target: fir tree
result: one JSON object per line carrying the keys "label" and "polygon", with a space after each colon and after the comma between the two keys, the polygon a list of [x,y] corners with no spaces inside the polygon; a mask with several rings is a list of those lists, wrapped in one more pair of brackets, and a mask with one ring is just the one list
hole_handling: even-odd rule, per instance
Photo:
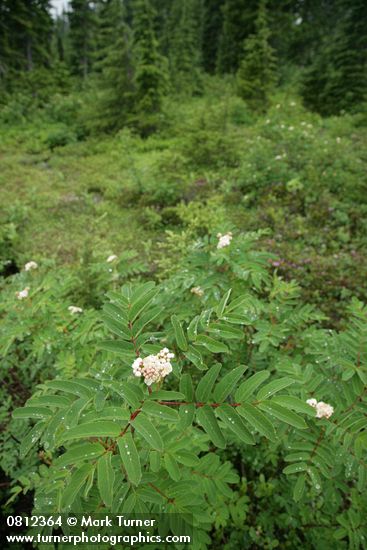
{"label": "fir tree", "polygon": [[123,3],[119,0],[107,0],[100,14],[100,34],[98,41],[100,48],[100,59],[97,63],[97,69],[101,72],[98,78],[99,98],[97,110],[96,126],[102,130],[114,131],[123,127],[127,122],[133,110],[134,74],[132,55],[132,39],[131,32],[125,20],[124,15]]}
{"label": "fir tree", "polygon": [[256,16],[257,0],[225,0],[222,11],[223,15],[223,24],[218,48],[217,69],[220,74],[234,72],[238,69],[243,50],[243,40],[247,37],[254,31],[254,24]]}
{"label": "fir tree", "polygon": [[367,4],[362,0],[357,0],[352,4],[343,0],[339,3],[339,23],[332,39],[328,38],[324,40],[313,63],[304,75],[302,93],[305,103],[308,107],[325,115],[339,114],[341,110],[350,111],[356,110],[367,100],[367,63],[366,59],[367,43],[367,31],[366,27],[367,13]]}
{"label": "fir tree", "polygon": [[52,24],[52,19],[50,13],[50,4],[49,0],[0,0],[0,71],[4,74],[9,70],[26,70],[30,71],[36,68],[49,65],[50,59]]}
{"label": "fir tree", "polygon": [[260,0],[256,22],[256,32],[245,40],[244,47],[244,56],[237,74],[238,93],[248,104],[252,108],[257,111],[265,111],[269,103],[269,96],[275,85],[275,60],[274,51],[269,42],[270,33],[267,20],[266,0]]}
{"label": "fir tree", "polygon": [[51,66],[52,19],[50,13],[50,0],[0,0],[0,84],[2,93],[28,92],[34,98],[45,97],[47,93],[46,88],[51,82],[53,77],[50,70]]}
{"label": "fir tree", "polygon": [[203,69],[209,73],[214,73],[216,69],[216,62],[218,54],[218,48],[222,27],[222,9],[224,0],[205,0],[203,10],[204,11],[203,18],[203,28],[202,49]]}
{"label": "fir tree", "polygon": [[133,7],[133,28],[134,48],[135,70],[135,109],[136,121],[143,131],[148,131],[154,127],[157,121],[156,116],[161,110],[162,102],[167,86],[167,82],[166,61],[158,50],[158,43],[155,32],[154,25],[154,11],[149,0],[135,0]]}
{"label": "fir tree", "polygon": [[73,73],[77,75],[85,77],[90,73],[92,66],[94,47],[94,39],[96,27],[96,18],[90,0],[71,0],[70,6],[71,10],[69,13],[70,31],[70,62]]}
{"label": "fir tree", "polygon": [[203,13],[201,0],[175,0],[172,6],[170,22],[169,58],[170,64],[171,80],[176,90],[183,92],[189,92],[200,90],[201,70],[201,55],[202,25]]}

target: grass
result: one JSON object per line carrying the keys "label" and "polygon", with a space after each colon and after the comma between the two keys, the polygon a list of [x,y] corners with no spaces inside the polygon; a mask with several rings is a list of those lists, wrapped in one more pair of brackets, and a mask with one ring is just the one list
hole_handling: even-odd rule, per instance
{"label": "grass", "polygon": [[256,119],[232,92],[228,84],[214,85],[204,97],[169,102],[165,108],[160,131],[144,140],[125,129],[113,137],[90,136],[79,141],[75,138],[84,122],[77,115],[68,119],[68,125],[57,117],[43,113],[4,129],[0,133],[2,224],[14,223],[17,232],[8,255],[19,265],[31,259],[54,258],[60,264],[77,264],[86,246],[102,256],[134,249],[152,265],[157,252],[157,242],[164,240],[167,228],[176,231],[195,226],[197,231],[224,227],[245,230],[269,228],[269,238],[264,241],[265,247],[278,254],[279,259],[274,266],[286,279],[296,278],[301,282],[305,298],[317,303],[337,322],[346,302],[353,295],[367,299],[363,283],[367,274],[366,247],[367,228],[366,127],[360,118],[348,116],[323,119],[305,110],[297,97],[283,93],[274,98],[272,107],[267,114]]}

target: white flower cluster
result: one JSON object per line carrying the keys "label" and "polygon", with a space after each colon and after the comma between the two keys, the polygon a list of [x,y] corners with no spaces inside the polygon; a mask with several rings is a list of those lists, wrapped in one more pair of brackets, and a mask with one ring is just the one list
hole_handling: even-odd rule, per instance
{"label": "white flower cluster", "polygon": [[319,418],[330,418],[334,412],[334,408],[330,405],[326,403],[322,402],[324,401],[317,402],[317,400],[313,398],[311,398],[306,401],[308,405],[313,406],[316,410],[316,417]]}
{"label": "white flower cluster", "polygon": [[171,358],[172,360],[174,358],[174,354],[169,352],[168,348],[164,348],[156,355],[149,355],[143,359],[139,357],[133,362],[132,367],[134,375],[138,377],[144,376],[144,382],[149,386],[156,382],[160,381],[165,377],[172,372]]}
{"label": "white flower cluster", "polygon": [[78,314],[83,312],[83,309],[79,307],[70,305],[68,308],[69,312],[73,315]]}
{"label": "white flower cluster", "polygon": [[28,271],[39,268],[38,267],[38,264],[34,261],[30,261],[26,263],[24,267],[25,271]]}
{"label": "white flower cluster", "polygon": [[16,297],[20,300],[27,298],[29,294],[30,287],[26,287],[24,290],[16,292]]}
{"label": "white flower cluster", "polygon": [[117,255],[111,254],[113,255],[110,255],[107,259],[107,263],[111,263],[115,261],[118,258]]}
{"label": "white flower cluster", "polygon": [[193,294],[199,296],[197,297],[201,297],[205,294],[204,293],[203,289],[199,286],[195,287],[192,287],[190,291]]}
{"label": "white flower cluster", "polygon": [[219,241],[217,245],[217,249],[220,249],[230,245],[232,238],[232,234],[233,233],[229,232],[223,235],[220,233],[217,234],[217,239],[218,237]]}

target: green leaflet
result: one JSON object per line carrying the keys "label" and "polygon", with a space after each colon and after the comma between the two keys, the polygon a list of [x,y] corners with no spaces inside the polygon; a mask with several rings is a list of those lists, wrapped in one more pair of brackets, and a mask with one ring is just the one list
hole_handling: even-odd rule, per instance
{"label": "green leaflet", "polygon": [[258,395],[257,393],[256,399],[259,400],[268,399],[272,395],[285,388],[289,386],[296,381],[290,378],[286,377],[271,382],[259,390]]}
{"label": "green leaflet", "polygon": [[153,416],[157,418],[171,422],[178,422],[179,418],[178,412],[171,407],[159,404],[153,401],[145,401],[144,406],[143,404],[142,410],[147,414]]}
{"label": "green leaflet", "polygon": [[85,460],[92,460],[103,454],[105,452],[105,448],[101,444],[97,442],[86,442],[74,447],[56,459],[53,464],[54,466],[59,468]]}
{"label": "green leaflet", "polygon": [[305,471],[309,468],[308,467],[307,463],[303,462],[297,462],[297,463],[289,465],[283,469],[283,473],[287,475],[297,473],[304,471]]}
{"label": "green leaflet", "polygon": [[91,472],[94,468],[94,466],[90,464],[84,464],[73,473],[70,478],[62,494],[61,501],[61,509],[63,510],[70,507],[73,503],[79,492],[83,486]]}
{"label": "green leaflet", "polygon": [[307,414],[312,417],[315,417],[315,408],[310,406],[304,401],[296,397],[292,396],[285,396],[281,395],[273,397],[271,401],[280,405],[287,408],[295,410],[295,411]]}
{"label": "green leaflet", "polygon": [[237,390],[235,394],[235,399],[237,402],[241,402],[245,401],[253,394],[257,387],[263,383],[270,375],[270,372],[265,370],[254,374],[245,381],[240,386]]}
{"label": "green leaflet", "polygon": [[[168,390],[156,390],[158,391],[153,391],[149,396],[149,400],[175,401],[185,400],[185,394],[181,392],[174,391]],[[184,374],[182,378],[185,376]]]}
{"label": "green leaflet", "polygon": [[151,450],[149,454],[150,467],[153,472],[158,472],[160,468],[161,460],[160,461],[161,456],[160,453],[154,450]]}
{"label": "green leaflet", "polygon": [[97,480],[99,492],[102,499],[105,505],[109,508],[112,506],[113,498],[113,490],[115,475],[115,473],[111,463],[112,453],[108,452],[98,459],[97,466]]}
{"label": "green leaflet", "polygon": [[115,315],[113,317],[107,314],[109,308],[110,309],[116,307],[111,304],[107,304],[103,309],[107,312],[101,316],[104,323],[111,332],[120,338],[126,340],[130,340],[131,336],[130,332],[127,327],[127,322],[123,319],[116,319]]}
{"label": "green leaflet", "polygon": [[84,488],[83,495],[84,498],[87,498],[91,489],[92,489],[94,481],[95,469],[95,464],[92,470],[89,474]]}
{"label": "green leaflet", "polygon": [[188,348],[188,344],[183,330],[180,322],[176,315],[171,316],[171,321],[174,329],[175,337],[178,347],[182,350],[186,352]]}
{"label": "green leaflet", "polygon": [[307,472],[310,478],[311,482],[316,490],[319,491],[321,490],[321,479],[319,473],[315,467],[311,466],[309,466],[307,470]]}
{"label": "green leaflet", "polygon": [[[104,317],[108,316],[113,319],[117,322],[123,327],[127,327],[128,323],[128,320],[126,312],[127,310],[127,304],[119,303],[119,306],[115,303],[106,303],[103,307]],[[108,293],[108,298],[113,299],[112,293]],[[119,296],[118,301],[121,300]],[[117,300],[112,300],[116,302]]]}
{"label": "green leaflet", "polygon": [[135,409],[140,406],[140,402],[144,399],[144,395],[141,387],[135,384],[127,382],[121,382],[119,383],[111,384],[111,389],[115,391],[122,396],[125,401],[133,408]]}
{"label": "green leaflet", "polygon": [[188,350],[185,354],[186,358],[191,362],[200,370],[206,370],[206,367],[203,361],[203,359],[201,353],[198,349],[193,346],[188,346]]}
{"label": "green leaflet", "polygon": [[306,429],[307,425],[302,417],[295,413],[278,404],[271,401],[264,401],[259,404],[259,408],[282,421],[291,425],[299,429]]}
{"label": "green leaflet", "polygon": [[145,284],[139,289],[135,292],[131,298],[131,307],[129,310],[129,319],[132,323],[143,312],[157,294],[154,283],[150,282]]}
{"label": "green leaflet", "polygon": [[115,478],[115,484],[114,499],[112,505],[112,509],[114,513],[119,513],[122,503],[125,499],[130,489],[129,483],[121,480],[123,479],[122,472],[122,468],[119,468],[118,473],[118,483]]}
{"label": "green leaflet", "polygon": [[128,479],[132,484],[137,485],[140,483],[141,477],[141,468],[139,456],[135,444],[130,431],[123,436],[117,439],[118,446],[122,462],[127,474]]}
{"label": "green leaflet", "polygon": [[152,290],[155,288],[155,284],[152,280],[148,282],[129,286],[131,291],[129,298],[129,305],[131,306],[138,302],[143,298]]}
{"label": "green leaflet", "polygon": [[302,475],[298,476],[297,481],[294,487],[293,493],[293,497],[296,502],[298,502],[302,497],[304,492],[305,486],[305,481],[306,477],[305,474],[300,474]]}
{"label": "green leaflet", "polygon": [[88,389],[87,387],[77,380],[69,381],[71,380],[52,380],[46,382],[46,386],[53,389],[62,391],[66,393],[70,393],[77,396],[82,397],[93,397],[94,393],[92,389]]}
{"label": "green leaflet", "polygon": [[96,412],[98,411],[92,411],[82,416],[80,420],[81,423],[88,423],[94,421],[106,420],[123,421],[127,422],[130,418],[130,414],[126,408],[120,407],[114,407],[104,407],[103,411]]}
{"label": "green leaflet", "polygon": [[233,390],[247,368],[247,366],[242,365],[235,368],[224,376],[216,386],[213,393],[214,399],[218,402],[223,402]]}
{"label": "green leaflet", "polygon": [[245,403],[236,409],[254,429],[272,441],[276,441],[276,436],[273,424],[272,424],[264,414],[251,404]]}
{"label": "green leaflet", "polygon": [[184,465],[188,467],[193,467],[197,466],[200,462],[198,457],[192,452],[191,452],[184,450],[180,450],[175,453],[175,457],[177,461]]}
{"label": "green leaflet", "polygon": [[187,328],[187,335],[189,339],[189,340],[193,340],[196,338],[198,330],[198,325],[200,318],[200,316],[195,316],[190,323]]}
{"label": "green leaflet", "polygon": [[37,396],[33,398],[33,397],[27,401],[27,406],[37,406],[35,407],[44,406],[49,407],[64,408],[70,406],[72,402],[73,398],[69,397],[62,396],[56,395],[43,395],[41,396]]}
{"label": "green leaflet", "polygon": [[94,406],[97,412],[101,412],[104,409],[108,395],[104,390],[98,390],[95,395],[93,401]]}
{"label": "green leaflet", "polygon": [[229,289],[224,295],[220,301],[216,309],[216,313],[219,319],[220,318],[223,314],[227,305],[232,289]]}
{"label": "green leaflet", "polygon": [[177,425],[177,429],[181,431],[185,430],[187,427],[191,426],[192,423],[194,418],[195,412],[195,405],[193,404],[187,404],[189,405],[184,405],[179,407],[179,422]]}
{"label": "green leaflet", "polygon": [[357,487],[360,492],[361,492],[364,490],[366,483],[366,468],[365,464],[360,464],[358,467],[358,478]]}
{"label": "green leaflet", "polygon": [[204,429],[215,446],[221,448],[225,448],[226,444],[224,437],[219,427],[218,423],[216,419],[213,411],[211,407],[206,405],[197,409],[196,416],[198,421]]}
{"label": "green leaflet", "polygon": [[47,408],[43,407],[29,406],[18,408],[13,411],[13,419],[20,419],[37,418],[41,419],[50,417],[53,413]]}
{"label": "green leaflet", "polygon": [[285,456],[284,459],[286,462],[303,461],[309,461],[310,459],[311,453],[306,451],[302,452],[303,451],[296,451],[298,452],[291,453]]}
{"label": "green leaflet", "polygon": [[138,488],[138,495],[140,499],[144,502],[149,502],[160,505],[164,504],[164,503],[166,499],[155,490],[152,488],[148,486],[143,486]]}
{"label": "green leaflet", "polygon": [[137,320],[135,322],[133,328],[135,338],[137,338],[144,328],[163,312],[163,308],[159,307],[155,307],[151,308],[143,315]]}
{"label": "green leaflet", "polygon": [[167,471],[170,477],[175,481],[179,481],[180,477],[181,479],[181,474],[180,469],[177,463],[177,462],[173,456],[169,454],[165,454],[164,457],[164,464]]}
{"label": "green leaflet", "polygon": [[53,417],[48,419],[45,430],[42,436],[41,440],[45,449],[53,449],[55,446],[56,440],[59,444],[59,438],[64,429],[64,410],[62,409],[55,413]]}
{"label": "green leaflet", "polygon": [[46,424],[45,421],[41,420],[34,426],[22,440],[20,447],[20,454],[21,458],[24,458],[35,444],[37,443],[45,429]]}
{"label": "green leaflet", "polygon": [[229,305],[227,307],[227,311],[232,311],[244,305],[244,304],[249,305],[249,297],[247,294],[238,297],[232,300],[231,301]]}
{"label": "green leaflet", "polygon": [[124,356],[132,354],[132,356],[135,352],[133,344],[130,342],[122,340],[106,340],[98,342],[98,347],[103,350],[118,354]]}
{"label": "green leaflet", "polygon": [[237,314],[226,314],[225,319],[225,321],[234,324],[244,325],[248,325],[252,323],[248,320],[248,316],[244,316],[236,313]]}
{"label": "green leaflet", "polygon": [[203,346],[213,353],[225,353],[229,351],[227,346],[223,343],[216,340],[208,336],[201,334],[196,338],[196,339],[195,343]]}
{"label": "green leaflet", "polygon": [[202,378],[197,386],[195,393],[197,400],[201,402],[206,402],[209,398],[218,375],[221,368],[221,364],[217,363],[210,368]]}
{"label": "green leaflet", "polygon": [[132,422],[133,426],[136,430],[147,442],[152,448],[161,452],[162,452],[164,447],[162,439],[159,433],[154,426],[147,416],[142,412],[136,416],[136,417]]}
{"label": "green leaflet", "polygon": [[127,513],[131,513],[134,511],[136,511],[136,507],[137,497],[135,492],[133,492],[126,498],[122,505],[120,509],[120,511],[127,514]]}
{"label": "green leaflet", "polygon": [[235,408],[226,404],[224,404],[216,409],[216,413],[219,417],[225,424],[227,428],[234,432],[243,442],[247,444],[254,445],[255,441],[252,435],[247,428],[241,418],[238,414]]}
{"label": "green leaflet", "polygon": [[185,397],[187,401],[193,401],[194,397],[194,391],[192,379],[190,375],[191,374],[186,373],[181,376],[180,381],[180,390],[184,395],[184,399]]}
{"label": "green leaflet", "polygon": [[224,339],[231,339],[238,340],[244,338],[244,333],[242,329],[233,327],[233,326],[223,323],[215,323],[210,324],[207,330],[211,334],[215,337],[216,336],[220,337]]}
{"label": "green leaflet", "polygon": [[94,380],[87,378],[80,378],[76,380],[78,384],[89,390],[91,390],[92,394],[91,397],[93,397],[96,391],[97,392],[98,391],[100,384],[95,380]]}
{"label": "green leaflet", "polygon": [[79,418],[82,411],[86,407],[90,400],[90,398],[83,397],[74,401],[74,402],[70,407],[65,413],[65,426],[72,427],[78,424]]}
{"label": "green leaflet", "polygon": [[121,431],[121,424],[116,422],[108,421],[98,421],[100,422],[84,423],[65,431],[62,435],[62,441],[66,441],[74,439],[94,437],[118,437]]}

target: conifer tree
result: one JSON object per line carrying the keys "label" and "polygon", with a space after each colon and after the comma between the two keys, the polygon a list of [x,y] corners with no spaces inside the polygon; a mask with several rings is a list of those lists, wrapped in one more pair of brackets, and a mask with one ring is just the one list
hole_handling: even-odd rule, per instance
{"label": "conifer tree", "polygon": [[270,33],[267,20],[266,0],[260,0],[255,26],[256,31],[245,40],[244,47],[244,56],[237,74],[238,93],[248,104],[252,108],[257,111],[265,111],[269,103],[269,96],[275,84],[276,79],[275,66],[275,58],[274,51],[269,42]]}
{"label": "conifer tree", "polygon": [[68,31],[68,26],[67,17],[64,11],[62,14],[56,17],[54,22],[53,43],[52,41],[53,49],[53,57],[59,61],[63,63],[66,59],[66,43]]}
{"label": "conifer tree", "polygon": [[357,0],[352,3],[342,0],[339,4],[339,23],[333,37],[327,37],[321,45],[318,54],[310,68],[306,71],[303,81],[302,93],[306,106],[325,115],[339,114],[341,110],[350,111],[357,110],[367,99],[367,30],[366,26],[367,16],[367,4],[362,0]]}
{"label": "conifer tree", "polygon": [[155,13],[149,0],[135,0],[133,6],[133,34],[134,54],[135,76],[135,110],[136,120],[141,129],[148,132],[153,129],[157,121],[156,116],[161,110],[162,102],[167,86],[167,64],[165,59],[158,50],[158,43],[155,32],[154,23],[154,19]]}
{"label": "conifer tree", "polygon": [[96,20],[94,11],[90,0],[71,0],[70,5],[69,19],[70,25],[70,62],[73,73],[84,78],[91,72],[92,66],[94,47],[94,42],[96,27]]}
{"label": "conifer tree", "polygon": [[205,0],[203,8],[203,28],[202,49],[203,69],[209,73],[214,73],[216,69],[216,62],[218,54],[218,48],[222,27],[222,12],[224,0]]}
{"label": "conifer tree", "polygon": [[223,16],[223,22],[218,51],[217,69],[220,74],[226,73],[235,72],[239,66],[243,51],[243,42],[250,34],[254,32],[254,25],[258,0],[225,0],[222,10]]}
{"label": "conifer tree", "polygon": [[201,0],[175,0],[172,5],[170,25],[169,56],[171,79],[175,89],[182,92],[193,92],[200,90],[201,70],[201,52],[202,30],[203,12]]}
{"label": "conifer tree", "polygon": [[52,19],[50,13],[50,4],[49,0],[0,0],[0,70],[3,74],[10,70],[26,70],[30,71],[35,68],[47,65],[50,60],[50,56],[52,25]]}
{"label": "conifer tree", "polygon": [[50,71],[51,64],[52,20],[50,13],[50,0],[0,0],[0,85],[2,94],[12,93],[18,90],[23,93],[27,92],[36,98],[40,92],[45,96],[45,84],[53,80]]}
{"label": "conifer tree", "polygon": [[121,0],[107,0],[100,14],[100,34],[98,39],[100,58],[95,67],[100,73],[98,77],[99,99],[96,111],[97,115],[96,126],[101,129],[111,131],[118,130],[126,124],[133,110],[134,74],[132,55],[132,40],[131,31],[126,23],[123,4]]}

